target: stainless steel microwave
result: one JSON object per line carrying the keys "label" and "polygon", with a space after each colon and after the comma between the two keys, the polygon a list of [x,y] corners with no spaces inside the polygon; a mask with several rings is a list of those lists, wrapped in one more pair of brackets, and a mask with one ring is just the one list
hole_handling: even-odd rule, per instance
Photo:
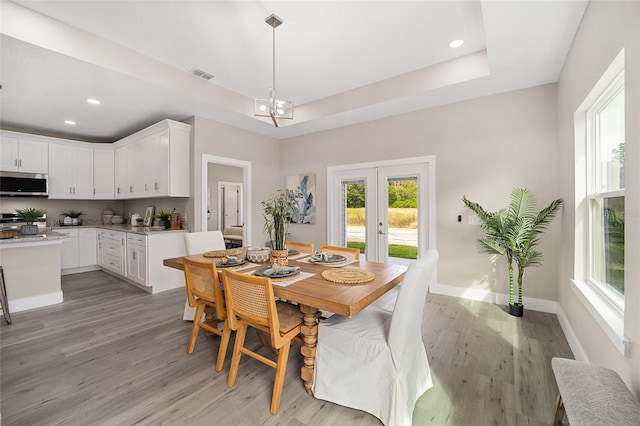
{"label": "stainless steel microwave", "polygon": [[0,172],[0,196],[37,196],[48,197],[48,174],[15,172]]}

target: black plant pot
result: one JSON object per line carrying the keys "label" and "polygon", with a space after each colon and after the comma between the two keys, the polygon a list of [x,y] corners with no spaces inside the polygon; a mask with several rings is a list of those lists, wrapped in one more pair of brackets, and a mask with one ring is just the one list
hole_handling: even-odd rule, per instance
{"label": "black plant pot", "polygon": [[509,314],[513,316],[520,317],[524,316],[523,315],[524,310],[524,306],[521,304],[509,304]]}

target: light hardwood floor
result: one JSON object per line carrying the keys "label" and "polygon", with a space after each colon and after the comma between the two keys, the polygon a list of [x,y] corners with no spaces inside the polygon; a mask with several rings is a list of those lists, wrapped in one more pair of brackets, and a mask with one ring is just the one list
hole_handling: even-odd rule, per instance
{"label": "light hardwood floor", "polygon": [[[63,276],[64,304],[12,315],[13,325],[1,324],[1,412],[3,425],[129,425],[133,424],[204,425],[381,425],[376,418],[364,412],[343,407],[307,396],[299,376],[301,362],[298,344],[292,349],[279,413],[273,417],[269,412],[274,370],[248,357],[243,357],[236,385],[227,389],[226,381],[231,356],[229,350],[223,371],[216,374],[214,367],[219,339],[207,340],[201,332],[193,355],[185,354],[191,323],[182,320],[185,296],[183,289],[151,295],[100,271]],[[423,335],[435,384],[419,401],[414,416],[415,425],[542,425],[551,423],[557,390],[550,366],[551,356],[573,357],[555,315],[526,311],[524,318],[513,318],[496,305],[429,294],[423,318]],[[250,333],[247,338],[256,349],[260,346],[255,333]],[[265,355],[270,355],[269,348],[261,348]]]}

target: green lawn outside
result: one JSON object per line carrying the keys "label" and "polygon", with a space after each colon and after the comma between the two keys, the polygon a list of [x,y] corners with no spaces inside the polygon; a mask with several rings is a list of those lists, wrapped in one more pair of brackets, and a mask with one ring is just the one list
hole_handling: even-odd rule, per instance
{"label": "green lawn outside", "polygon": [[[417,259],[417,247],[412,246],[389,244],[389,257],[411,259]],[[361,254],[365,252],[365,242],[347,242],[347,247],[354,248],[358,248]]]}

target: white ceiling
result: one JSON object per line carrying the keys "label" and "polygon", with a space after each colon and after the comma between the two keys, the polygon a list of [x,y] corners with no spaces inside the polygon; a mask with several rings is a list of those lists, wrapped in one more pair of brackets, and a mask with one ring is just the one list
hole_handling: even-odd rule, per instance
{"label": "white ceiling", "polygon": [[[587,1],[291,1],[269,2],[239,1],[111,1],[98,0],[52,1],[1,1],[0,121],[3,127],[93,141],[113,141],[165,118],[181,120],[196,115],[279,139],[295,136],[486,95],[555,82],[586,7]],[[263,21],[273,12],[285,22],[276,29],[276,86],[278,98],[295,101],[295,120],[281,121],[278,129],[267,119],[253,117],[253,97],[267,98],[272,81],[272,28]],[[195,66],[216,76],[208,82],[187,73]],[[449,41],[460,38],[466,43],[458,49],[448,48]],[[86,104],[87,97],[101,99],[100,106]],[[76,120],[76,126],[65,125],[64,119]]]}

